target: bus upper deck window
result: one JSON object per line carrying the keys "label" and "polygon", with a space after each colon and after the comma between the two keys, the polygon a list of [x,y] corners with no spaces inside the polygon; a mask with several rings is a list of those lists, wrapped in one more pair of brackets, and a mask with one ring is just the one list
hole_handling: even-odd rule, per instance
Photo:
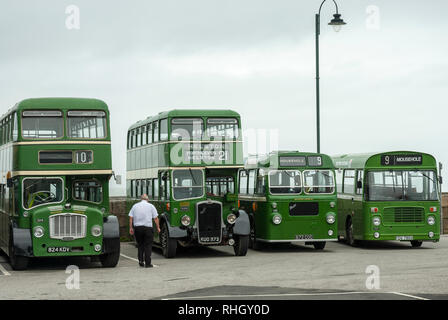
{"label": "bus upper deck window", "polygon": [[[62,112],[57,110],[44,110],[40,111],[34,110],[30,110],[28,111],[23,111],[22,116],[22,137],[32,139],[52,139],[59,138],[63,137],[64,127],[62,115]],[[3,136],[6,136],[6,132],[4,132]]]}
{"label": "bus upper deck window", "polygon": [[239,132],[238,127],[238,123],[237,119],[233,118],[207,118],[207,135],[210,137],[220,137],[232,139],[234,138],[238,138]]}
{"label": "bus upper deck window", "polygon": [[72,138],[95,139],[100,139],[106,137],[106,113],[103,111],[72,111],[67,112],[67,124],[68,136]]}
{"label": "bus upper deck window", "polygon": [[171,121],[171,135],[170,139],[176,141],[181,140],[185,141],[194,140],[200,140],[202,136],[203,132],[203,120],[200,118],[173,118]]}

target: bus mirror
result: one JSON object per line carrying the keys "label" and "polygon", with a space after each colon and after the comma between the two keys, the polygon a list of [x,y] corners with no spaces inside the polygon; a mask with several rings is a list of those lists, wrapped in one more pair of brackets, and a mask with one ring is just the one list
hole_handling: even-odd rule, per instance
{"label": "bus mirror", "polygon": [[442,176],[439,176],[439,184],[442,184],[443,183],[443,179]]}
{"label": "bus mirror", "polygon": [[7,181],[7,186],[8,188],[12,188],[13,187],[13,183],[12,178],[8,178]]}
{"label": "bus mirror", "polygon": [[161,178],[163,181],[166,181],[168,177],[166,173],[162,175]]}
{"label": "bus mirror", "polygon": [[357,189],[361,189],[362,187],[362,182],[363,181],[359,180],[357,182]]}
{"label": "bus mirror", "polygon": [[115,178],[115,181],[117,185],[121,185],[122,181],[122,177],[121,175],[117,175]]}

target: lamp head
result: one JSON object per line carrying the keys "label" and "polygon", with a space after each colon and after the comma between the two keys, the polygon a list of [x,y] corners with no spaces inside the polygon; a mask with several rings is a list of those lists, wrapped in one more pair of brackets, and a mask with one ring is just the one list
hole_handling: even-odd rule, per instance
{"label": "lamp head", "polygon": [[336,13],[336,14],[332,15],[335,17],[327,24],[333,26],[335,32],[339,32],[342,26],[346,24],[341,18],[341,14]]}

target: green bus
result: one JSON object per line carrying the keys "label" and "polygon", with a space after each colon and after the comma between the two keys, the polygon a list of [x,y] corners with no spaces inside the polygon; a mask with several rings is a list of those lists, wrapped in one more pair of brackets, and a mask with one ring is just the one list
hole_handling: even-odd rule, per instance
{"label": "green bus", "polygon": [[240,208],[248,212],[251,226],[250,247],[254,249],[261,249],[264,243],[289,243],[296,242],[314,245],[315,249],[323,250],[327,241],[337,241],[337,200],[333,162],[330,157],[324,154],[290,151],[276,151],[263,156],[248,157],[244,170],[240,170],[239,177],[239,192]]}
{"label": "green bus", "polygon": [[135,123],[128,129],[127,158],[127,206],[128,210],[138,200],[142,193],[146,193],[159,212],[161,227],[161,233],[154,232],[155,245],[161,246],[163,255],[168,258],[174,257],[178,247],[187,247],[197,245],[232,245],[236,256],[246,255],[250,230],[248,215],[243,211],[238,209],[238,197],[235,190],[238,174],[238,169],[243,168],[241,122],[239,114],[230,110],[189,110],[171,110]]}
{"label": "green bus", "polygon": [[439,181],[436,160],[432,155],[411,151],[392,151],[392,152],[361,154],[347,154],[332,157],[336,170],[338,194],[339,221],[338,226],[340,238],[345,239],[348,244],[354,245],[363,240],[388,240],[409,241],[413,247],[420,247],[423,241],[439,242],[440,234],[440,213],[441,209],[439,189]]}
{"label": "green bus", "polygon": [[26,269],[30,258],[35,257],[88,256],[98,258],[104,267],[114,267],[118,262],[120,250],[118,218],[109,214],[109,202],[108,183],[112,174],[109,120],[109,112],[106,104],[100,100],[73,98],[38,98],[24,100],[18,103],[1,117],[0,124],[0,247],[9,257],[12,268],[16,270]]}

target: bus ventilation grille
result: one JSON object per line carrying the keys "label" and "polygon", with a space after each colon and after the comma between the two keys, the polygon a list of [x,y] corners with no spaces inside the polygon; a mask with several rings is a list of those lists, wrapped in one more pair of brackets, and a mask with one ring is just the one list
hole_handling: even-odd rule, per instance
{"label": "bus ventilation grille", "polygon": [[401,223],[416,224],[420,224],[424,222],[424,209],[419,207],[397,207],[393,208],[384,208],[384,223],[387,224]]}

